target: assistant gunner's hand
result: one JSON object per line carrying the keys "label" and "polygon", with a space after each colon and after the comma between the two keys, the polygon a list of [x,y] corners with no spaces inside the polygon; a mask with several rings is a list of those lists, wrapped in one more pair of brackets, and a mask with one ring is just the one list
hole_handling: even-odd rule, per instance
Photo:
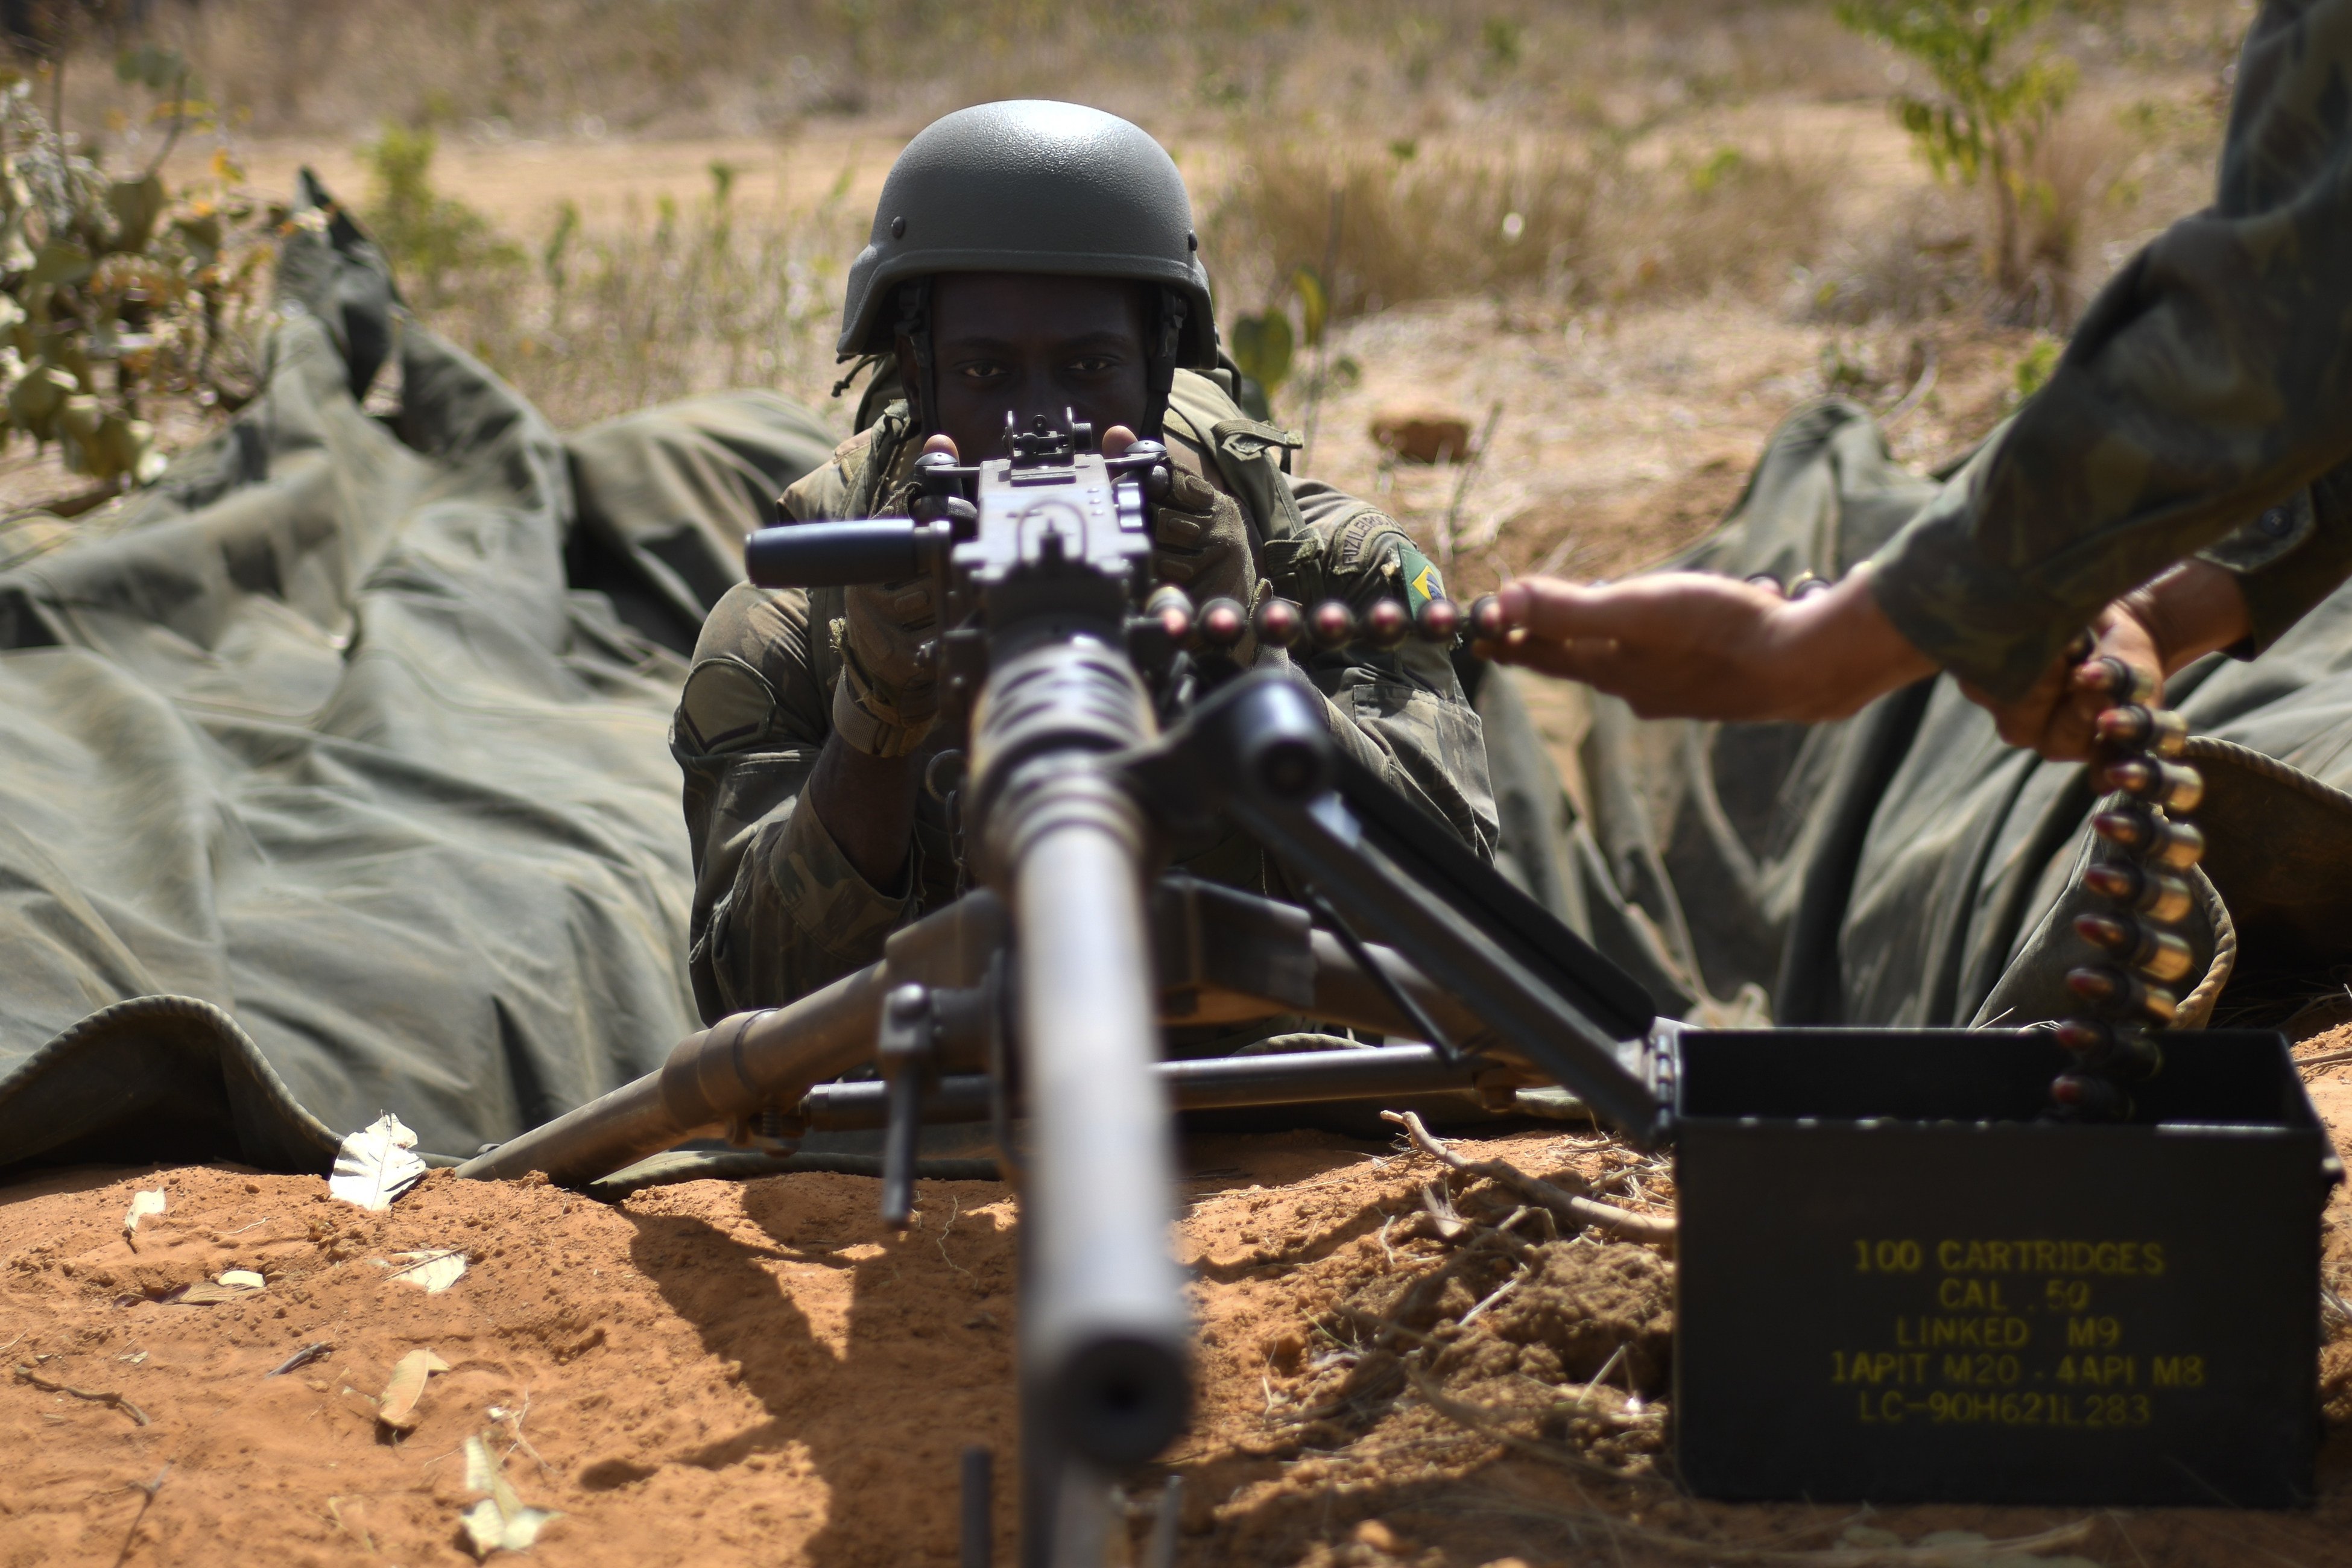
{"label": "assistant gunner's hand", "polygon": [[2120,659],[2138,674],[2147,689],[2147,705],[2162,704],[2165,679],[2198,658],[2238,643],[2250,634],[2247,607],[2234,574],[2194,559],[2176,565],[2107,605],[2095,619],[2087,638],[2058,658],[2021,699],[2005,703],[1964,682],[1963,691],[1993,714],[2001,739],[2063,762],[2089,758],[2098,714],[2116,702],[2115,693],[2087,666],[2098,655]]}
{"label": "assistant gunner's hand", "polygon": [[1702,573],[1661,573],[1607,585],[1583,586],[1551,578],[1521,578],[1498,593],[1506,634],[1477,645],[1486,657],[1583,682],[1624,700],[1643,717],[1818,721],[1849,716],[1877,696],[1934,672],[1935,665],[1897,633],[1869,592],[1866,564],[1829,590],[1792,602],[1768,587]]}

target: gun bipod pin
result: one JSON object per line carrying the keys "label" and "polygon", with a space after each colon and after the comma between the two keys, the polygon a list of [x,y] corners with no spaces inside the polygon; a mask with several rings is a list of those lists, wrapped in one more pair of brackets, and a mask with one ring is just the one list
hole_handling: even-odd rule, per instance
{"label": "gun bipod pin", "polygon": [[2159,1071],[2163,1057],[2152,1031],[2171,1025],[2180,1003],[2172,987],[2193,977],[2194,952],[2177,929],[2194,905],[2187,873],[2203,855],[2204,837],[2185,817],[2202,800],[2202,779],[2194,768],[2177,761],[2187,740],[2187,723],[2179,712],[2149,707],[2156,688],[2150,678],[2114,656],[2091,656],[2086,639],[2069,648],[2082,672],[2081,685],[2116,702],[2096,719],[2093,767],[2101,784],[2124,797],[2092,819],[2100,846],[2082,879],[2083,888],[2110,908],[2076,916],[2074,929],[2098,958],[2068,973],[2068,986],[2084,1002],[2089,1016],[2061,1022],[2056,1037],[2077,1059],[2052,1086],[2053,1115],[2076,1121],[2127,1121],[2133,1110],[2130,1086]]}

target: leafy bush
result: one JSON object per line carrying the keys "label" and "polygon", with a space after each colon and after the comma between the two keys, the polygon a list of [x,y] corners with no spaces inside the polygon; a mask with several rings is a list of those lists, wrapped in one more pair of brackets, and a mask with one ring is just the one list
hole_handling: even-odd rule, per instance
{"label": "leafy bush", "polygon": [[[2059,195],[2034,166],[2040,144],[2075,86],[2078,73],[2072,59],[2052,52],[2039,36],[2042,25],[2063,0],[1840,0],[1836,14],[1850,29],[1885,42],[1922,65],[1937,85],[1936,96],[1898,95],[1895,112],[1937,177],[1988,191],[1995,219],[1987,268],[2002,294],[2014,298],[2028,292],[2036,259],[2063,268],[2072,255],[2034,256],[2029,242],[2029,218],[2050,216]],[[2072,248],[2073,225],[2034,225],[2053,244]]]}
{"label": "leafy bush", "polygon": [[382,127],[378,139],[359,150],[372,179],[372,200],[362,216],[403,286],[421,307],[435,307],[449,300],[453,279],[463,273],[513,271],[525,265],[520,248],[500,236],[488,217],[467,204],[434,189],[430,169],[437,149],[437,137],[430,128],[409,128],[389,122]]}
{"label": "leafy bush", "polygon": [[0,444],[20,432],[42,447],[56,440],[68,468],[110,484],[148,482],[163,468],[147,405],[157,397],[189,395],[203,404],[236,404],[251,395],[251,364],[245,328],[267,253],[254,206],[238,193],[241,171],[216,153],[209,180],[173,194],[158,173],[182,130],[211,121],[190,73],[175,54],[144,46],[121,57],[118,75],[161,95],[152,117],[172,126],[162,151],[138,174],[110,174],[90,158],[69,149],[34,103],[29,82],[18,73],[0,70]]}

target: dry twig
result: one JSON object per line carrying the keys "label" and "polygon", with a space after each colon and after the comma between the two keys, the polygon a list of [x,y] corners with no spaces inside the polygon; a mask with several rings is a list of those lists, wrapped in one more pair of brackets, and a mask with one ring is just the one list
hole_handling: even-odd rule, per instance
{"label": "dry twig", "polygon": [[1435,1377],[1420,1367],[1408,1364],[1402,1369],[1415,1393],[1436,1412],[1462,1426],[1520,1452],[1595,1478],[1619,1483],[1640,1484],[1653,1479],[1630,1475],[1591,1458],[1571,1446],[1549,1439],[1528,1436],[1508,1430],[1504,1423],[1512,1415],[1538,1415],[1538,1411],[1497,1411],[1446,1394]]}
{"label": "dry twig", "polygon": [[268,1378],[285,1375],[328,1355],[334,1349],[331,1342],[316,1342],[299,1349],[264,1375]]}
{"label": "dry twig", "polygon": [[110,1391],[92,1391],[68,1385],[40,1376],[31,1366],[19,1363],[15,1370],[19,1379],[42,1391],[61,1394],[89,1401],[109,1405],[122,1411],[138,1426],[144,1426],[152,1424],[147,1415],[121,1394]]}
{"label": "dry twig", "polygon": [[1574,1229],[1591,1227],[1616,1237],[1671,1248],[1675,1233],[1675,1222],[1670,1217],[1637,1214],[1572,1194],[1548,1181],[1529,1175],[1505,1161],[1470,1161],[1456,1153],[1426,1129],[1415,1112],[1382,1111],[1382,1118],[1403,1127],[1415,1146],[1453,1170],[1494,1180],[1515,1190],[1548,1210]]}
{"label": "dry twig", "polygon": [[136,1543],[139,1529],[172,1468],[173,1463],[167,1463],[151,1480],[131,1482],[130,1489],[143,1492],[142,1500],[115,1561],[114,1568],[122,1568]]}

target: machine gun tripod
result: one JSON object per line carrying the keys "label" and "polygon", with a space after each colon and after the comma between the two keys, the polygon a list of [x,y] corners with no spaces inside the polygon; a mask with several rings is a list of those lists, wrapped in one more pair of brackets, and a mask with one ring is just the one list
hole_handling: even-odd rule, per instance
{"label": "machine gun tripod", "polygon": [[[463,1174],[589,1180],[698,1136],[788,1141],[814,1128],[885,1127],[884,1216],[908,1218],[919,1127],[926,1121],[989,1121],[1022,1201],[1021,1345],[1024,1568],[1098,1568],[1108,1477],[1159,1454],[1181,1430],[1190,1408],[1190,1331],[1180,1272],[1167,1247],[1175,1184],[1171,1109],[1343,1100],[1467,1089],[1504,1100],[1517,1085],[1564,1083],[1638,1145],[1655,1144],[1668,1130],[1646,994],[1332,742],[1319,698],[1287,661],[1286,642],[1451,638],[1460,617],[1438,599],[1414,622],[1393,599],[1369,607],[1204,605],[1150,586],[1146,498],[1168,456],[1155,442],[1106,458],[1084,426],[1052,428],[1008,431],[1006,457],[965,468],[940,453],[919,459],[909,518],[772,528],[746,544],[753,581],[804,588],[933,576],[944,631],[936,653],[965,766],[944,771],[971,891],[890,937],[883,960],[780,1009],[731,1016],[678,1044],[662,1069],[475,1159]],[[1160,1026],[1301,1016],[1425,1043],[1359,1051],[1162,1062]],[[1231,830],[1255,840],[1307,908],[1157,871],[1175,847],[1210,844]],[[1250,630],[1259,638],[1258,667],[1244,673],[1225,655]],[[830,1082],[871,1063],[881,1082]]]}

